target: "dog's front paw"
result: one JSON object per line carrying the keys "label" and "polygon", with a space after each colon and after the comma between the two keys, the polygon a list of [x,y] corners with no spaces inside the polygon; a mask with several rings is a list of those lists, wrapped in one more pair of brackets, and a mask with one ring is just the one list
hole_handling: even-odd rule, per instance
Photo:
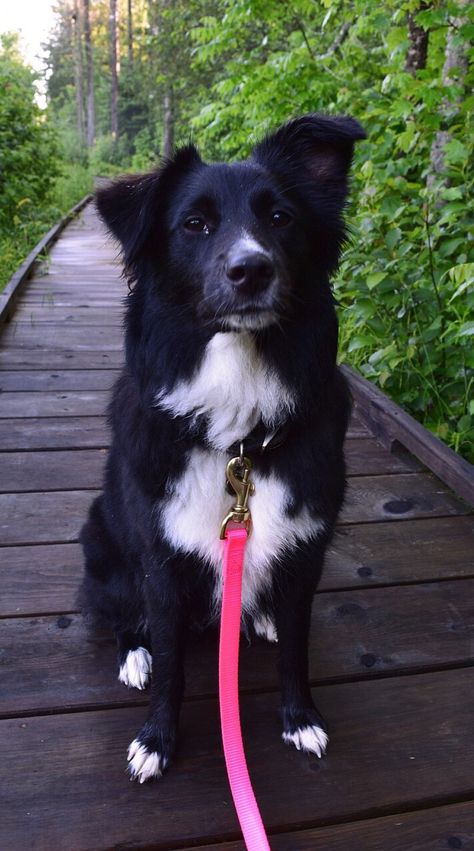
{"label": "dog's front paw", "polygon": [[319,714],[316,709],[307,709],[296,712],[284,712],[284,728],[282,737],[285,744],[294,745],[297,749],[316,754],[320,759],[326,751],[329,739],[326,730],[325,723]]}
{"label": "dog's front paw", "polygon": [[148,650],[143,647],[138,647],[137,649],[128,651],[125,661],[121,664],[119,672],[119,681],[129,687],[133,687],[142,690],[146,687],[152,670],[152,658]]}
{"label": "dog's front paw", "polygon": [[148,724],[130,745],[128,751],[128,768],[131,780],[137,779],[141,784],[152,779],[160,778],[169,765],[175,746],[175,738],[174,734],[162,732],[155,734],[150,734]]}

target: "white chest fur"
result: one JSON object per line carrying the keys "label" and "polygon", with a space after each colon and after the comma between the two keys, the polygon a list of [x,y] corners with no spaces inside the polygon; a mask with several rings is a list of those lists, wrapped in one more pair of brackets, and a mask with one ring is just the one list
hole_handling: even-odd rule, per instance
{"label": "white chest fur", "polygon": [[[223,543],[219,538],[220,523],[235,500],[225,491],[225,469],[228,457],[224,452],[195,448],[189,455],[186,468],[180,478],[170,484],[169,493],[158,509],[163,535],[176,549],[201,556],[214,570],[216,575],[216,597],[220,601],[221,591]],[[306,508],[293,518],[286,514],[289,498],[286,486],[275,476],[263,477],[255,470],[252,475],[256,493],[250,499],[253,528],[247,547],[245,559],[242,598],[244,610],[256,614],[258,609],[257,600],[259,593],[271,585],[272,566],[299,543],[315,537],[323,531],[324,525],[320,518],[312,516]]]}
{"label": "white chest fur", "polygon": [[216,449],[225,449],[251,432],[260,419],[270,428],[286,418],[293,408],[294,403],[291,391],[283,385],[276,373],[259,358],[253,337],[247,333],[228,332],[215,334],[207,345],[201,363],[190,380],[179,383],[167,393],[158,393],[155,403],[175,416],[206,415],[208,422],[208,441]]}
{"label": "white chest fur", "polygon": [[[259,358],[252,336],[244,333],[218,333],[208,343],[202,361],[192,378],[157,396],[155,404],[175,415],[207,416],[208,441],[212,449],[195,448],[189,453],[184,471],[178,479],[170,481],[166,498],[157,508],[164,537],[178,550],[198,555],[212,567],[216,574],[216,594],[219,601],[221,589],[223,542],[219,540],[220,523],[234,501],[225,489],[225,471],[228,455],[224,450],[247,435],[261,419],[270,429],[288,416],[294,405],[291,391],[284,387],[278,376]],[[251,476],[256,490],[250,501],[253,529],[246,551],[243,587],[243,608],[256,614],[258,594],[271,585],[271,570],[276,561],[301,542],[317,536],[323,530],[323,522],[304,509],[294,518],[286,514],[290,497],[284,484],[275,476],[263,477],[255,470]]]}

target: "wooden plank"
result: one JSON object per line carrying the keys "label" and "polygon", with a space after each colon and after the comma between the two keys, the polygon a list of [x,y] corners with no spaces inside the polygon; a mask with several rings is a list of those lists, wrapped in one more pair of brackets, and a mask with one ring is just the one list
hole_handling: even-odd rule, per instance
{"label": "wooden plank", "polygon": [[[101,488],[103,480],[103,471],[105,460],[105,450],[74,450],[68,451],[57,450],[51,451],[7,452],[0,459],[1,467],[0,492],[13,492],[67,490],[78,490],[86,488]],[[383,450],[378,451],[375,442],[369,442],[365,455],[359,444],[367,441],[349,440],[347,454],[349,474],[378,473],[394,472],[398,469],[410,469],[409,465]],[[41,407],[36,405],[35,416],[41,412]],[[48,396],[48,394],[31,394],[39,397]],[[22,396],[27,394],[17,393],[10,396]],[[102,410],[107,406],[104,402]],[[92,409],[87,413],[95,413]],[[352,453],[355,446],[356,452]]]}
{"label": "wooden plank", "polygon": [[85,350],[121,350],[123,346],[123,330],[119,327],[90,327],[86,328],[72,327],[66,329],[62,327],[56,328],[46,323],[39,333],[37,328],[26,324],[16,324],[6,328],[2,334],[2,348],[33,350],[46,348],[52,351],[56,350],[73,349],[79,352]]}
{"label": "wooden plank", "polygon": [[474,467],[431,433],[372,384],[349,367],[343,367],[357,404],[357,410],[373,434],[387,447],[391,447],[394,441],[398,441],[427,466],[443,481],[470,504],[474,506]]}
{"label": "wooden plank", "polygon": [[[408,813],[400,813],[390,816],[311,830],[303,830],[277,835],[271,835],[270,840],[273,851],[314,851],[319,848],[323,851],[430,851],[458,849],[465,851],[474,851],[474,802],[469,802],[444,806]],[[246,851],[243,842],[236,841],[203,846],[199,846],[199,851]],[[193,851],[189,846],[183,851]]]}
{"label": "wooden plank", "polygon": [[[7,773],[0,831],[0,847],[21,851],[25,847],[41,851],[94,851],[122,847],[165,849],[238,837],[239,833],[224,772],[216,700],[186,703],[182,714],[180,751],[173,769],[158,785],[129,783],[124,770],[126,748],[146,717],[143,707],[8,720],[1,723],[3,747],[2,759]],[[359,818],[381,816],[397,810],[415,809],[472,798],[474,749],[474,669],[333,686],[319,689],[316,698],[333,731],[328,756],[322,761],[281,745],[276,694],[243,697],[242,714],[249,767],[264,821],[270,831],[288,831],[300,826],[313,827]]]}
{"label": "wooden plank", "polygon": [[[470,510],[452,497],[450,492],[439,488],[430,475],[414,473],[410,475],[363,477],[351,479],[349,485],[350,497],[341,517],[341,524],[388,520],[398,521],[418,517],[457,515],[465,514]],[[12,493],[0,495],[0,532],[4,545],[36,543],[69,542],[76,540],[88,506],[92,500],[92,491],[73,491],[33,493]]]}
{"label": "wooden plank", "polygon": [[0,450],[22,450],[49,449],[104,448],[108,446],[110,441],[108,428],[104,417],[62,417],[64,418],[22,419],[0,419]]}
{"label": "wooden plank", "polygon": [[459,517],[407,520],[399,527],[394,528],[392,522],[339,526],[329,548],[320,588],[329,589],[409,583],[474,575],[474,516]]}
{"label": "wooden plank", "polygon": [[42,392],[110,390],[120,373],[119,370],[73,370],[61,370],[57,372],[28,370],[4,371],[0,371],[0,392]]}
{"label": "wooden plank", "polygon": [[390,452],[379,444],[372,438],[354,438],[346,440],[345,453],[348,476],[373,475],[404,472],[416,472],[422,469],[420,462],[408,453],[402,450]]}
{"label": "wooden plank", "polygon": [[123,315],[123,308],[121,304],[107,309],[100,307],[78,307],[73,310],[62,307],[57,307],[54,302],[43,305],[23,305],[15,314],[14,320],[17,325],[27,324],[37,329],[40,334],[44,324],[61,327],[63,332],[65,327],[76,326],[121,326]]}
{"label": "wooden plank", "polygon": [[0,397],[0,418],[16,418],[82,416],[103,416],[110,400],[110,393],[106,391],[89,391],[75,392],[61,391],[59,392],[22,392],[2,393]]}
{"label": "wooden plank", "polygon": [[64,350],[39,347],[35,349],[8,348],[0,352],[0,369],[12,370],[16,369],[27,370],[96,369],[103,369],[109,367],[115,369],[123,365],[123,352],[118,350],[84,350],[80,351],[66,348]]}
{"label": "wooden plank", "polygon": [[349,479],[346,500],[340,516],[340,524],[349,523],[388,520],[394,521],[446,514],[465,514],[470,512],[470,508],[455,498],[449,489],[429,474],[421,473],[414,473],[410,475],[401,474],[393,476],[367,476]]}
{"label": "wooden plank", "polygon": [[1,471],[0,492],[16,492],[69,490],[96,489],[102,486],[104,468],[106,457],[106,449],[100,450],[83,450],[42,452],[4,453],[0,458]]}
{"label": "wooden plank", "polygon": [[0,616],[33,614],[46,612],[61,613],[77,609],[76,598],[77,588],[83,568],[83,558],[82,549],[78,543],[64,544],[10,547],[3,547],[0,551],[1,568],[0,573],[1,585],[0,606]]}
{"label": "wooden plank", "polygon": [[85,519],[95,493],[89,490],[43,493],[0,494],[0,541],[4,545],[36,543],[69,542],[77,540],[80,529]]}
{"label": "wooden plank", "polygon": [[[108,446],[110,441],[109,431],[104,417],[78,417],[46,417],[39,419],[32,418],[24,419],[0,419],[0,451],[21,450],[97,448],[103,448]],[[365,428],[360,429],[356,422],[350,429],[348,438],[354,439],[366,434]]]}
{"label": "wooden plank", "polygon": [[[321,591],[403,584],[474,576],[472,553],[474,549],[474,517],[454,517],[409,521],[404,523],[394,545],[394,524],[384,523],[341,527],[336,534],[334,542],[329,551],[320,587]],[[1,551],[1,575],[0,616],[20,614],[44,614],[76,610],[76,589],[82,570],[83,559],[80,545],[73,543],[33,546],[4,547]]]}
{"label": "wooden plank", "polygon": [[52,227],[30,252],[22,264],[9,281],[0,295],[0,322],[4,322],[13,314],[15,303],[17,297],[32,271],[40,255],[52,245],[69,222],[88,204],[92,196],[88,194],[76,205],[56,224]]}
{"label": "wooden plank", "polygon": [[[317,594],[314,604],[309,652],[311,683],[318,684],[440,669],[471,664],[474,629],[474,579],[409,586]],[[0,698],[0,715],[4,717],[76,708],[107,707],[147,701],[147,696],[118,682],[115,644],[109,633],[89,634],[80,615],[71,613],[67,616],[0,619],[0,645],[2,649],[2,694]],[[200,637],[192,635],[187,656],[186,696],[193,698],[217,694],[217,642],[215,634]],[[276,668],[277,647],[259,640],[250,645],[243,640],[241,652],[240,688],[242,692],[272,690],[278,687]]]}

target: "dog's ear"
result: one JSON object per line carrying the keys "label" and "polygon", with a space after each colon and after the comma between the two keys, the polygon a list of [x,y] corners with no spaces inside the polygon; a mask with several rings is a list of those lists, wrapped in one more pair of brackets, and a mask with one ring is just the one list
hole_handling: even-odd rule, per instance
{"label": "dog's ear", "polygon": [[97,190],[95,198],[98,212],[111,233],[121,243],[126,268],[132,266],[157,226],[157,217],[164,201],[167,188],[183,174],[202,163],[197,149],[191,144],[178,150],[174,157],[155,170],[145,174],[126,175]]}
{"label": "dog's ear", "polygon": [[328,116],[316,114],[310,114],[290,121],[268,136],[254,148],[253,155],[255,160],[271,171],[282,173],[294,172],[297,168],[304,170],[308,178],[320,184],[341,182],[345,183],[352,159],[355,141],[364,139],[366,134],[360,124],[350,116]]}

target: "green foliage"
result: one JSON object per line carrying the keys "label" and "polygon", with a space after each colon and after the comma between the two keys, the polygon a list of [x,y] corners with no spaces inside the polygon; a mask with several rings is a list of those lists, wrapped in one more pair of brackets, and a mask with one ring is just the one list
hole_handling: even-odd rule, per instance
{"label": "green foliage", "polygon": [[16,37],[2,36],[0,53],[0,256],[2,261],[0,269],[0,289],[2,288],[30,251],[49,228],[72,206],[90,190],[92,181],[88,169],[79,165],[72,167],[63,163],[60,157],[56,133],[35,102],[34,74],[24,64],[18,52]]}
{"label": "green foliage", "polygon": [[[340,306],[342,358],[353,364],[448,443],[474,461],[474,349],[472,345],[474,306],[473,178],[469,165],[473,160],[472,108],[472,69],[454,68],[448,81],[442,75],[450,23],[457,22],[451,41],[467,57],[471,55],[467,5],[442,1],[419,13],[415,2],[352,2],[296,0],[290,4],[274,4],[261,0],[221,0],[219,14],[205,18],[193,33],[197,64],[210,68],[225,59],[205,105],[193,122],[197,137],[210,156],[239,156],[249,152],[256,137],[291,116],[310,111],[353,114],[365,125],[369,140],[357,148],[351,208],[348,212],[352,235],[334,286]],[[430,31],[427,67],[413,75],[404,69],[408,44],[407,11],[415,12],[418,23]],[[433,143],[439,130],[448,132],[442,175],[434,175],[431,163]]]}
{"label": "green foliage", "polygon": [[0,231],[13,224],[20,232],[30,217],[30,210],[44,201],[58,172],[56,163],[57,151],[55,136],[48,124],[42,120],[41,112],[34,99],[35,94],[33,73],[23,63],[18,53],[16,37],[8,35],[0,37]]}

